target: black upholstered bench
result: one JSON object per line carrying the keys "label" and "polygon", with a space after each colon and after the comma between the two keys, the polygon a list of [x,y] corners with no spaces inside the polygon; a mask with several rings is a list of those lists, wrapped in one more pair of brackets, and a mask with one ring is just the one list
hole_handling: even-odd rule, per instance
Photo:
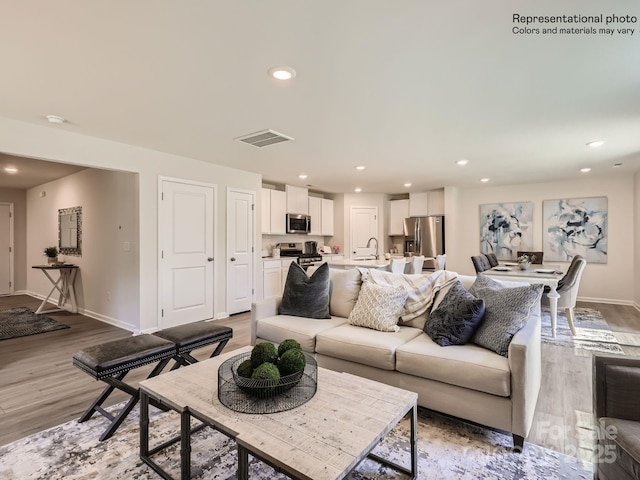
{"label": "black upholstered bench", "polygon": [[[197,322],[163,330],[154,334],[146,334],[113,341],[86,348],[73,354],[73,364],[84,372],[108,385],[77,421],[84,422],[97,412],[109,419],[111,423],[100,437],[101,441],[110,438],[128,415],[139,400],[139,389],[122,381],[129,371],[148,364],[157,363],[147,378],[159,375],[171,360],[175,360],[172,370],[198,361],[190,354],[193,350],[217,343],[211,357],[219,355],[233,334],[232,328],[205,322]],[[124,407],[115,417],[101,406],[116,388],[132,396]]]}

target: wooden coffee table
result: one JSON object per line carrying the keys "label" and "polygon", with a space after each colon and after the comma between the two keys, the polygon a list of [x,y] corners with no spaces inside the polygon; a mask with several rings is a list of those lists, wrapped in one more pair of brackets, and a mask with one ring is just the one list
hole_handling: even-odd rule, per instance
{"label": "wooden coffee table", "polygon": [[[412,478],[417,478],[417,394],[412,392],[348,374],[318,368],[318,387],[315,396],[305,404],[288,411],[262,415],[245,414],[232,411],[220,403],[217,392],[217,371],[222,362],[235,355],[250,351],[249,346],[140,382],[141,410],[140,423],[141,433],[140,458],[165,479],[172,479],[171,475],[150,457],[177,441],[181,441],[181,479],[191,478],[190,452],[191,432],[190,421],[192,417],[234,439],[238,446],[238,479],[248,479],[248,454],[255,457],[293,478],[327,480],[342,479],[367,456],[407,474]],[[370,453],[383,438],[408,412],[410,416],[410,467],[405,467]],[[181,435],[150,450],[149,444],[149,404],[150,398],[181,414]]]}

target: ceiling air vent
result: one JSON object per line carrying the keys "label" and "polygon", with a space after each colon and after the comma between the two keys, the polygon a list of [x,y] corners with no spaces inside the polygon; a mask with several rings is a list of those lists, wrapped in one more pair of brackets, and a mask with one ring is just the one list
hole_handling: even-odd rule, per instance
{"label": "ceiling air vent", "polygon": [[269,129],[238,137],[234,139],[257,147],[262,147],[287,141],[293,140],[295,139]]}

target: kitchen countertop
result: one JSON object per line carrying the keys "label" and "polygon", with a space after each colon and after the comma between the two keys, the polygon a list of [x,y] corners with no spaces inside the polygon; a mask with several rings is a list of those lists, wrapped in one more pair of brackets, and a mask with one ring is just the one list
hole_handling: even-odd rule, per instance
{"label": "kitchen countertop", "polygon": [[383,258],[375,260],[364,260],[352,259],[334,260],[330,260],[327,262],[330,267],[346,268],[347,267],[356,267],[371,268],[386,269],[390,265],[390,261]]}

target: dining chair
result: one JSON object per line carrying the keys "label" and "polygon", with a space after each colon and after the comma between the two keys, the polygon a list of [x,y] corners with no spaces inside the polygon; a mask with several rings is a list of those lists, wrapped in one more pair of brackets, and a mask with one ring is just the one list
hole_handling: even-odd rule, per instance
{"label": "dining chair", "polygon": [[409,273],[414,274],[418,274],[422,273],[422,270],[425,259],[425,256],[414,256],[412,259],[411,263],[411,267]]}
{"label": "dining chair", "polygon": [[443,255],[437,255],[436,258],[436,270],[445,270],[446,268],[446,254],[441,254]]}
{"label": "dining chair", "polygon": [[404,273],[405,267],[407,263],[405,259],[406,258],[392,258],[390,263],[389,268],[392,273]]}
{"label": "dining chair", "polygon": [[527,255],[530,259],[532,258],[534,259],[530,262],[533,264],[542,264],[543,260],[544,252],[540,251],[517,251],[517,258],[521,257],[523,255]]}
{"label": "dining chair", "polygon": [[477,274],[487,270],[491,268],[489,261],[485,255],[482,254],[477,256],[470,256]]}
{"label": "dining chair", "polygon": [[491,267],[493,268],[494,267],[499,266],[499,262],[495,253],[487,253],[485,254],[484,254],[487,258]]}
{"label": "dining chair", "polygon": [[[574,310],[576,303],[577,295],[582,274],[587,263],[585,259],[579,255],[575,255],[565,275],[560,279],[556,290],[559,295],[557,308],[564,308],[568,323],[572,333],[575,337],[576,334],[574,322]],[[546,294],[542,294],[541,303],[544,306],[549,306],[549,300]],[[550,287],[545,287],[545,293],[550,291]]]}

